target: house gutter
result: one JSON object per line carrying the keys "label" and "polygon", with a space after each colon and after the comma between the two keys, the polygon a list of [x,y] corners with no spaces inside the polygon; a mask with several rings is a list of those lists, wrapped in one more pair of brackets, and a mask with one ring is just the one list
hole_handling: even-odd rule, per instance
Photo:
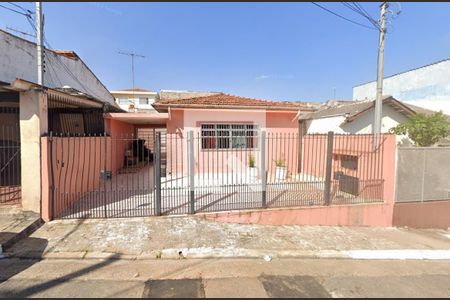
{"label": "house gutter", "polygon": [[21,79],[15,79],[10,85],[11,89],[17,91],[21,92],[28,91],[34,89],[40,89],[46,91],[50,98],[57,101],[67,101],[78,105],[90,107],[103,108],[106,102],[96,99],[89,99],[86,97],[79,97],[75,96],[40,85]]}

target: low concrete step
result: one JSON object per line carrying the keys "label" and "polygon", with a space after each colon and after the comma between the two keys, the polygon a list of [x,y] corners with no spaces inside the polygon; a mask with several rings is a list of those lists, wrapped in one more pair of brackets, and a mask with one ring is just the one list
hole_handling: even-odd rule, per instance
{"label": "low concrete step", "polygon": [[3,207],[0,211],[0,255],[8,248],[23,238],[27,237],[44,224],[43,220],[40,218],[39,214],[33,212],[27,211],[23,211],[19,209],[3,209]]}

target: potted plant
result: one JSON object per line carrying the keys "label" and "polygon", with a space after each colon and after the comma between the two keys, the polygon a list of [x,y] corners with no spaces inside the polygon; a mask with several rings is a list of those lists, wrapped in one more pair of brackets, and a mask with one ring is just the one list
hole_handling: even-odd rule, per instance
{"label": "potted plant", "polygon": [[287,173],[287,169],[286,164],[284,159],[276,159],[275,162],[276,167],[275,174],[275,180],[279,182],[279,181],[283,181],[286,179]]}
{"label": "potted plant", "polygon": [[257,177],[257,173],[256,162],[254,156],[251,154],[249,154],[248,159],[248,172],[250,179],[256,179]]}

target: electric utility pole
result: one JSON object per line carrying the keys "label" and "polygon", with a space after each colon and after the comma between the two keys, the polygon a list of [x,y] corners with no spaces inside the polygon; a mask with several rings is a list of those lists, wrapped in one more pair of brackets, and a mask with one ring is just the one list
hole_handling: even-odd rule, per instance
{"label": "electric utility pole", "polygon": [[383,82],[383,78],[384,56],[384,44],[386,29],[386,13],[389,6],[388,2],[384,1],[380,7],[380,22],[379,39],[378,58],[377,81],[376,91],[375,112],[374,121],[373,132],[376,136],[376,140],[375,147],[377,147],[379,140],[379,136],[381,132],[382,110],[382,104]]}
{"label": "electric utility pole", "polygon": [[145,56],[137,54],[133,52],[118,52],[119,54],[126,55],[131,57],[132,71],[132,81],[133,97],[133,101],[135,101],[134,98],[135,98],[134,91],[135,87],[134,72],[134,58],[137,57],[141,58],[145,58]]}
{"label": "electric utility pole", "polygon": [[42,86],[43,84],[44,86],[44,59],[42,43],[43,43],[43,28],[42,7],[42,3],[40,2],[36,2],[36,33],[37,55],[37,63],[38,79],[37,83]]}

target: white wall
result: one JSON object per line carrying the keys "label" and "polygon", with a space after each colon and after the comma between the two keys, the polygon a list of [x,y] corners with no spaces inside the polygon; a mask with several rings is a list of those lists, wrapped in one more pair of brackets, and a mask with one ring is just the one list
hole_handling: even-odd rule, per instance
{"label": "white wall", "polygon": [[[114,104],[114,99],[107,89],[102,84],[81,60],[77,59],[71,59],[48,50],[45,51],[46,67],[46,71],[44,75],[44,85],[51,88],[60,87],[67,85],[92,96],[100,100]],[[19,38],[0,30],[0,81],[11,83],[13,81],[18,78],[37,83],[37,74],[36,47],[35,43]],[[79,83],[66,72],[63,63],[81,83]]]}
{"label": "white wall", "polygon": [[[372,126],[374,119],[374,109],[372,108],[358,117],[357,119],[351,122],[345,123],[340,127],[345,131],[343,132],[352,133],[372,133]],[[389,129],[390,129],[396,126],[400,123],[407,121],[407,118],[388,105],[383,105],[382,112],[382,122],[381,133],[388,133]]]}
{"label": "white wall", "polygon": [[[389,77],[384,79],[383,86],[383,95],[391,95],[398,100],[407,102],[430,109],[442,109],[445,113],[450,114],[450,59],[427,66]],[[376,81],[371,81],[373,82],[353,87],[353,100],[374,99],[376,94]]]}
{"label": "white wall", "polygon": [[[310,134],[315,133],[326,133],[329,131],[333,131],[337,133],[367,134],[372,133],[372,126],[374,118],[374,109],[372,108],[358,117],[358,118],[351,122],[344,123],[346,117],[340,116],[311,120],[307,124],[308,128],[306,132]],[[382,112],[382,122],[381,133],[388,133],[390,129],[396,126],[400,123],[407,121],[407,118],[388,105],[383,105]],[[398,142],[402,141],[407,136],[400,135],[396,137]]]}
{"label": "white wall", "polygon": [[319,119],[309,120],[306,123],[307,128],[307,132],[308,134],[317,133],[326,133],[329,131],[333,131],[336,133],[345,133],[345,131],[339,126],[344,122],[345,118],[344,116],[337,116],[335,117],[323,118]]}
{"label": "white wall", "polygon": [[[129,111],[129,105],[134,103],[134,106],[137,111],[142,110],[154,112],[156,112],[156,111],[152,105],[154,103],[157,96],[157,93],[151,93],[139,95],[135,95],[134,99],[132,95],[115,93],[114,92],[112,93],[115,98],[116,102],[120,107],[121,108],[126,111]],[[148,98],[148,104],[139,104],[139,98]],[[128,101],[127,104],[121,104],[120,101],[121,98],[125,98],[129,100]]]}

